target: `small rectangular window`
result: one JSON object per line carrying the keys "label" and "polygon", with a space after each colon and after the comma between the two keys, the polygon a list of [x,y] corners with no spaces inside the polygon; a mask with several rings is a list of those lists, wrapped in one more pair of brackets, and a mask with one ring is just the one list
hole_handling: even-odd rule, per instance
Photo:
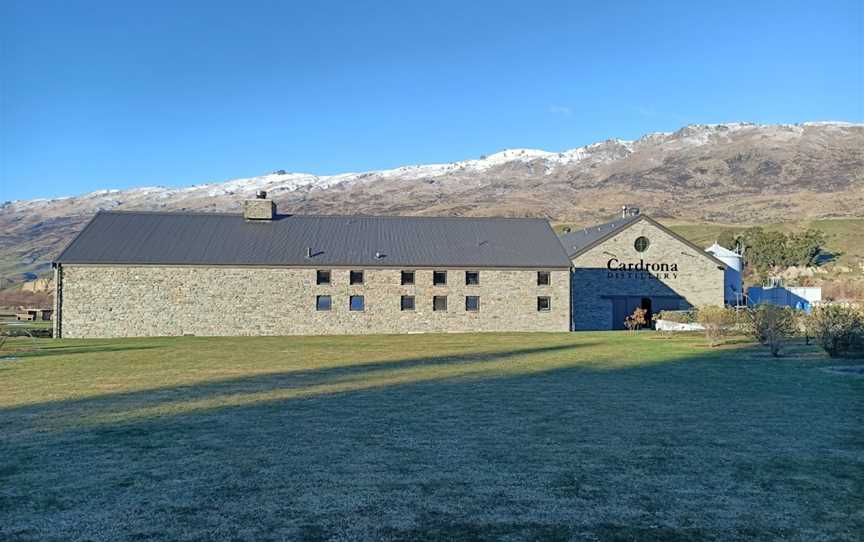
{"label": "small rectangular window", "polygon": [[415,271],[406,271],[402,270],[401,273],[401,285],[415,285]]}
{"label": "small rectangular window", "polygon": [[400,309],[403,311],[411,311],[415,310],[415,300],[414,296],[402,295],[400,303]]}
{"label": "small rectangular window", "polygon": [[433,311],[447,311],[447,296],[433,296]]}
{"label": "small rectangular window", "polygon": [[466,311],[472,311],[472,312],[480,310],[480,296],[466,296],[465,301],[466,302],[465,307]]}
{"label": "small rectangular window", "polygon": [[355,295],[350,297],[349,305],[350,311],[363,311],[365,308],[365,303],[364,296],[360,295]]}
{"label": "small rectangular window", "polygon": [[331,272],[328,270],[318,270],[316,273],[316,285],[329,285],[331,282]]}
{"label": "small rectangular window", "polygon": [[433,271],[433,285],[438,286],[442,286],[447,284],[447,271]]}
{"label": "small rectangular window", "polygon": [[550,285],[550,273],[547,271],[539,271],[537,274],[537,286],[546,286]]}
{"label": "small rectangular window", "polygon": [[321,311],[329,311],[331,308],[331,296],[327,295],[320,295],[316,297],[316,310]]}
{"label": "small rectangular window", "polygon": [[479,285],[479,271],[466,271],[465,276],[465,285]]}
{"label": "small rectangular window", "polygon": [[351,285],[360,285],[364,283],[364,271],[360,270],[350,270],[350,279],[349,281]]}
{"label": "small rectangular window", "polygon": [[551,311],[551,301],[550,297],[546,296],[537,297],[537,310],[542,312]]}

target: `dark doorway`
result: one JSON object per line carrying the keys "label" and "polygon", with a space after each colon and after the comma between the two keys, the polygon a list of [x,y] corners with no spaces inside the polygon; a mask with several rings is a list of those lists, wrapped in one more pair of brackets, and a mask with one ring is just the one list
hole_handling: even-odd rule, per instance
{"label": "dark doorway", "polygon": [[646,311],[645,318],[646,323],[646,327],[653,328],[652,316],[653,316],[652,306],[652,302],[651,298],[643,297],[641,301],[640,307]]}
{"label": "dark doorway", "polygon": [[621,330],[625,329],[625,317],[628,315],[627,310],[627,301],[626,297],[612,298],[613,312],[612,330]]}

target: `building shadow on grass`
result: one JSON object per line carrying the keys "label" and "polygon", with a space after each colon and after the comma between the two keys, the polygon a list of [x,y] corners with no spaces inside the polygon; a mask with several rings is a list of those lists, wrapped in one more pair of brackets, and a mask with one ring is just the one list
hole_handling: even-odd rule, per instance
{"label": "building shadow on grass", "polygon": [[[284,389],[302,389],[325,384],[343,382],[349,379],[362,379],[365,375],[390,371],[394,372],[415,368],[445,368],[449,366],[476,364],[481,366],[539,354],[566,354],[575,350],[593,346],[592,341],[572,344],[547,346],[500,351],[485,351],[445,356],[433,356],[391,360],[373,361],[355,364],[267,373],[258,375],[120,393],[114,393],[71,400],[49,401],[20,407],[0,408],[0,413],[11,414],[15,412],[28,415],[56,412],[60,413],[85,412],[91,415],[108,414],[121,410],[153,407],[176,401],[195,401],[213,398],[226,399],[233,395],[256,393],[261,394]],[[107,352],[159,348],[155,346],[122,347],[93,345],[86,347],[65,346],[56,348],[58,354]],[[36,351],[27,353],[22,359],[51,355]]]}
{"label": "building shadow on grass", "polygon": [[544,370],[469,372],[433,379],[155,416],[99,425],[44,429],[42,422],[69,412],[86,415],[153,406],[182,397],[191,400],[330,383],[427,366],[476,368],[541,352],[565,358],[586,343],[473,354],[380,361],[350,366],[273,374],[143,392],[55,402],[0,411],[0,517],[0,539],[185,540],[485,540],[778,539],[809,531],[837,539],[861,526],[856,479],[864,462],[862,429],[853,423],[864,411],[849,382],[829,378],[807,380],[789,363],[733,363],[729,351],[700,351],[673,361],[599,369],[587,363],[559,364]]}

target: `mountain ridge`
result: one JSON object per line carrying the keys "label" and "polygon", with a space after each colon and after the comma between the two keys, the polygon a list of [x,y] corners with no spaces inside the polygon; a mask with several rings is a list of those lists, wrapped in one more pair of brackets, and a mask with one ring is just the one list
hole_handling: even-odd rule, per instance
{"label": "mountain ridge", "polygon": [[267,175],[173,188],[155,186],[102,190],[79,195],[6,202],[0,208],[0,277],[22,277],[45,271],[51,259],[94,213],[100,210],[137,210],[238,212],[242,201],[259,190],[267,190],[279,205],[280,211],[292,213],[481,216],[535,216],[558,222],[582,224],[606,221],[624,203],[638,205],[656,217],[720,223],[752,223],[864,216],[864,124],[825,121],[794,124],[767,125],[750,123],[692,124],[671,132],[653,132],[634,140],[611,139],[558,152],[524,148],[508,149],[478,158],[447,163],[408,165],[390,169],[323,176],[279,170]]}
{"label": "mountain ridge", "polygon": [[[773,127],[791,129],[808,127],[827,126],[858,128],[864,128],[864,123],[855,123],[844,121],[811,121],[802,123],[769,125],[746,122],[737,122],[687,125],[675,131],[661,131],[648,133],[635,140],[612,138],[582,146],[560,151],[548,151],[529,147],[504,149],[477,159],[466,159],[450,162],[423,164],[408,164],[390,168],[357,172],[352,171],[328,175],[321,175],[304,172],[289,172],[223,180],[172,188],[166,185],[147,185],[123,189],[102,189],[81,194],[6,201],[2,205],[25,203],[52,202],[77,198],[141,191],[169,191],[180,192],[203,188],[230,185],[278,176],[282,182],[298,179],[320,180],[325,182],[314,186],[323,188],[356,177],[362,177],[370,175],[397,176],[404,173],[417,172],[432,174],[436,168],[443,174],[461,168],[487,169],[509,161],[531,159],[543,159],[561,163],[570,163],[578,161],[590,155],[590,150],[609,144],[617,144],[629,150],[636,144],[679,135],[686,137],[701,130],[734,130],[751,127]],[[482,162],[486,167],[476,167]]]}

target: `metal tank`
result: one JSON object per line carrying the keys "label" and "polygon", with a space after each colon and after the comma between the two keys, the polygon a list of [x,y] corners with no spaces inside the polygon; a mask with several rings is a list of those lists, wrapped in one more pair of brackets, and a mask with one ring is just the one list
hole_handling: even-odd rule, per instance
{"label": "metal tank", "polygon": [[745,303],[742,285],[743,257],[739,252],[728,249],[716,243],[709,247],[705,250],[726,264],[724,276],[724,300],[727,305],[738,306]]}

